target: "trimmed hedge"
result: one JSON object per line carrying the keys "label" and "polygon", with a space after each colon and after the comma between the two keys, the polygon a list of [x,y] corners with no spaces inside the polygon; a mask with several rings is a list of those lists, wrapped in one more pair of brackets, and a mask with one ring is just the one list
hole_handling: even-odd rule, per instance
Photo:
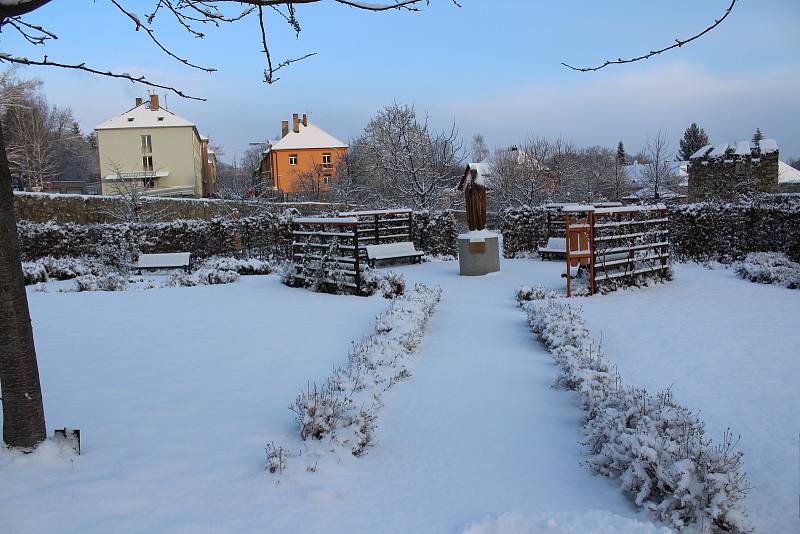
{"label": "trimmed hedge", "polygon": [[[112,245],[145,253],[191,252],[194,258],[201,259],[217,256],[234,256],[240,252],[249,257],[288,259],[291,253],[291,215],[283,213],[273,213],[252,217],[246,217],[237,221],[225,219],[203,220],[180,220],[151,224],[97,224],[87,225],[47,223],[36,223],[21,221],[17,224],[23,261],[33,261],[47,256],[60,257],[96,257],[103,246]],[[415,215],[414,241],[418,248],[432,255],[456,255],[456,224],[452,211],[422,212]]]}
{"label": "trimmed hedge", "polygon": [[[745,200],[735,203],[703,203],[669,206],[671,254],[679,261],[718,261],[729,263],[743,259],[750,252],[772,251],[785,253],[796,261],[800,259],[800,195],[788,195]],[[512,258],[535,254],[538,248],[547,242],[546,211],[543,207],[525,207],[506,209],[501,215],[505,257]]]}

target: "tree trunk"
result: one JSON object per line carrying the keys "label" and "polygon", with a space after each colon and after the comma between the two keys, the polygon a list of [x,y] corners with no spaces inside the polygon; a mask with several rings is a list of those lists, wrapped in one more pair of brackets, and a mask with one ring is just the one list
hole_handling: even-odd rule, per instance
{"label": "tree trunk", "polygon": [[10,171],[3,136],[2,124],[0,121],[0,386],[2,390],[3,418],[3,440],[9,447],[32,448],[46,438],[44,411],[31,323],[21,264]]}

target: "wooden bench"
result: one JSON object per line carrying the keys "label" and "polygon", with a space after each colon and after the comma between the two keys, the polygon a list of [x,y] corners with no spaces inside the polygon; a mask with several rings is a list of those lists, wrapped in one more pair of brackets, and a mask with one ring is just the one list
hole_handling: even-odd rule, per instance
{"label": "wooden bench", "polygon": [[187,252],[183,253],[173,253],[143,254],[139,255],[137,263],[135,267],[139,273],[144,270],[177,269],[178,268],[183,269],[187,272],[191,272],[191,253]]}
{"label": "wooden bench", "polygon": [[424,253],[416,250],[412,242],[398,242],[394,243],[371,245],[366,245],[366,250],[368,262],[373,268],[376,261],[383,260],[410,258],[416,262],[420,262]]}
{"label": "wooden bench", "polygon": [[559,259],[564,259],[566,252],[566,238],[554,238],[550,237],[545,247],[541,247],[537,250],[543,260],[548,259],[554,256]]}

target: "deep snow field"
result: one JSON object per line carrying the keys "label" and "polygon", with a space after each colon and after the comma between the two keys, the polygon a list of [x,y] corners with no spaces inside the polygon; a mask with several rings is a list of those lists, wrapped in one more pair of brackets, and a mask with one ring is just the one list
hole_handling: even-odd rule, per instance
{"label": "deep snow field", "polygon": [[[0,451],[0,530],[13,533],[42,532],[272,532],[557,533],[670,532],[630,505],[615,481],[593,476],[581,464],[580,411],[574,394],[549,387],[558,372],[548,352],[532,335],[512,296],[520,285],[562,286],[560,262],[507,260],[501,273],[479,278],[460,278],[455,261],[396,267],[410,281],[442,286],[444,292],[412,369],[412,377],[387,392],[378,422],[377,442],[366,455],[310,472],[291,470],[279,476],[265,471],[265,445],[272,440],[298,452],[302,447],[289,405],[309,382],[325,380],[334,366],[345,363],[350,343],[373,330],[376,315],[389,306],[385,299],[323,295],[283,286],[277,276],[249,277],[230,285],[88,293],[29,292],[49,432],[64,426],[82,429],[82,456],[70,457],[49,440],[32,455]],[[800,346],[800,292],[741,281],[730,271],[678,265],[671,284],[580,300],[589,326],[629,384],[658,388],[671,385],[679,402],[701,410],[713,438],[729,426],[741,437],[745,468],[755,486],[747,503],[759,532],[797,532],[797,445],[800,368],[794,347]]]}

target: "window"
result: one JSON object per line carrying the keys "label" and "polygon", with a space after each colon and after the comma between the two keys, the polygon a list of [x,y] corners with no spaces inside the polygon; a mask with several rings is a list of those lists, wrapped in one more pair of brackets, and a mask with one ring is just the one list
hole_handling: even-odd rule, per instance
{"label": "window", "polygon": [[152,151],[152,141],[150,135],[141,135],[142,151],[143,154],[150,154]]}
{"label": "window", "polygon": [[330,164],[331,162],[331,154],[329,153],[323,153],[322,156],[322,163],[325,164]]}
{"label": "window", "polygon": [[289,164],[292,165],[297,165],[298,158],[297,154],[290,154],[289,157]]}
{"label": "window", "polygon": [[148,177],[143,180],[144,186],[146,188],[154,188],[155,186],[155,178],[153,177]]}
{"label": "window", "polygon": [[326,184],[330,184],[331,176],[329,175],[324,175],[323,179],[323,183]]}
{"label": "window", "polygon": [[143,170],[146,171],[152,172],[153,170],[153,160],[152,156],[143,156],[142,160],[143,164]]}

